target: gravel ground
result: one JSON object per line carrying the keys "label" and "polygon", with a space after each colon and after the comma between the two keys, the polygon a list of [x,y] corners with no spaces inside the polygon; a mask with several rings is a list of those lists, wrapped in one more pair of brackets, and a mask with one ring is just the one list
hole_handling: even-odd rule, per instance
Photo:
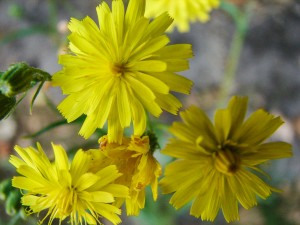
{"label": "gravel ground", "polygon": [[[275,114],[282,116],[286,123],[275,135],[275,139],[289,142],[293,144],[294,157],[266,165],[266,169],[274,178],[272,182],[284,190],[284,194],[273,198],[261,206],[249,211],[241,210],[241,221],[233,224],[261,225],[300,224],[300,181],[299,176],[300,166],[299,162],[300,114],[300,2],[296,0],[263,0],[255,2],[255,6],[251,16],[249,28],[243,48],[235,79],[230,94],[245,95],[250,96],[250,111],[262,107]],[[57,63],[57,55],[66,48],[66,24],[70,17],[83,18],[86,14],[95,19],[95,7],[99,1],[93,0],[88,1],[22,0],[0,0],[0,71],[4,70],[12,63],[22,61],[51,73],[57,72],[61,68]],[[189,71],[182,73],[196,83],[190,96],[181,97],[184,102],[184,107],[195,104],[210,112],[214,111],[219,90],[224,78],[224,71],[231,41],[235,28],[229,16],[221,10],[217,10],[212,13],[212,20],[206,24],[193,24],[189,33],[185,34],[174,33],[170,35],[172,43],[192,43],[195,56],[191,61]],[[30,92],[11,117],[6,120],[0,122],[0,177],[9,177],[12,173],[12,168],[8,166],[6,162],[15,144],[26,146],[39,141],[47,149],[52,141],[63,144],[67,149],[84,143],[83,138],[77,136],[78,127],[74,125],[57,128],[36,138],[24,140],[23,136],[36,132],[51,123],[61,119],[59,114],[47,107],[43,95],[39,96],[34,107],[33,115],[29,114],[29,102],[34,92]],[[176,214],[176,225],[191,225],[210,224],[188,216],[188,210],[183,210]],[[46,85],[43,92],[54,104],[58,104],[62,98],[60,90]],[[170,122],[178,118],[163,113],[162,118],[163,122]],[[151,225],[146,221],[124,221],[122,224],[128,224]],[[0,221],[8,221],[0,207]],[[231,0],[237,4],[243,5],[247,0]],[[221,217],[217,219],[216,224],[225,224]]]}

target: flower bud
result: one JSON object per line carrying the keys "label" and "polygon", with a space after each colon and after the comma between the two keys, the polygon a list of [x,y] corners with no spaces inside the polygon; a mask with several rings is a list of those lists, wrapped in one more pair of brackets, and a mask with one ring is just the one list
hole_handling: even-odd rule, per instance
{"label": "flower bud", "polygon": [[1,74],[0,79],[0,92],[8,97],[10,97],[14,96],[23,92],[25,92],[35,85],[37,82],[49,80],[51,79],[51,76],[47,73],[43,71],[36,68],[31,67],[24,63],[17,63],[12,65],[6,70],[6,71]]}

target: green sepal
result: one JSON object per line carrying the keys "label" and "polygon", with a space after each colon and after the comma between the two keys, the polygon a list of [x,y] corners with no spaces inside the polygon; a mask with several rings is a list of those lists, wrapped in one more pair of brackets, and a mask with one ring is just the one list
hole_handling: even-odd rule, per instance
{"label": "green sepal", "polygon": [[26,212],[26,209],[30,208],[27,206],[22,206],[19,211],[19,214],[22,219],[25,220],[27,219],[29,214]]}
{"label": "green sepal", "polygon": [[46,81],[51,80],[51,75],[46,72],[36,68],[28,66],[26,63],[20,62],[22,63],[17,63],[10,66],[6,71],[1,74],[0,81],[0,92],[8,97],[14,96],[16,95],[27,91],[37,83],[42,81],[42,83]]}
{"label": "green sepal", "polygon": [[17,104],[16,99],[15,97],[8,97],[2,94],[0,94],[0,107],[1,105],[0,112],[0,121],[10,115],[10,114],[13,110]]}
{"label": "green sepal", "polygon": [[20,210],[22,206],[21,205],[21,196],[20,190],[12,190],[8,195],[5,204],[6,213],[11,216],[15,215]]}
{"label": "green sepal", "polygon": [[153,154],[155,151],[155,150],[160,148],[158,141],[158,139],[154,132],[150,131],[146,131],[143,136],[148,136],[149,138],[150,150]]}
{"label": "green sepal", "polygon": [[8,179],[6,179],[0,182],[0,198],[1,200],[5,200],[10,192],[12,188],[12,183],[10,178]]}

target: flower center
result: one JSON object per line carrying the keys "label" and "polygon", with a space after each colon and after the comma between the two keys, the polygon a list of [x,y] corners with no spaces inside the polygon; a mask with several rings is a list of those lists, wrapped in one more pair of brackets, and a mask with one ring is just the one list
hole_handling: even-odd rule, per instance
{"label": "flower center", "polygon": [[224,149],[226,150],[221,150],[214,153],[214,162],[216,169],[220,172],[230,176],[234,174],[240,167],[240,158],[237,154],[232,151],[228,149]]}
{"label": "flower center", "polygon": [[111,68],[112,73],[116,76],[119,77],[125,73],[126,69],[125,64],[116,63],[112,65]]}
{"label": "flower center", "polygon": [[73,209],[76,196],[76,189],[75,191],[73,187],[69,188],[66,188],[62,190],[59,196],[57,204],[58,212],[57,212],[60,217],[69,216]]}

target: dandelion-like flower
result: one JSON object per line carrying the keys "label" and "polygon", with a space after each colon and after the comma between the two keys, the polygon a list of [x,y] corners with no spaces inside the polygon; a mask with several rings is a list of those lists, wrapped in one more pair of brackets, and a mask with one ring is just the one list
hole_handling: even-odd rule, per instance
{"label": "dandelion-like flower", "polygon": [[41,224],[46,218],[50,218],[48,224],[52,224],[55,217],[61,221],[69,216],[71,225],[84,224],[95,224],[100,223],[98,218],[104,217],[114,224],[122,222],[117,214],[121,213],[120,209],[112,205],[116,197],[124,197],[128,196],[128,188],[122,185],[112,183],[121,176],[115,165],[108,166],[100,170],[93,172],[88,171],[91,160],[91,156],[79,149],[70,165],[65,150],[59,145],[52,145],[55,157],[55,162],[51,163],[44,152],[41,146],[37,143],[37,150],[32,147],[24,148],[16,146],[15,149],[21,158],[11,155],[10,162],[17,168],[17,172],[23,176],[15,176],[12,181],[12,185],[25,191],[21,201],[24,206],[29,206],[30,210],[28,213],[38,213],[44,210],[48,210],[46,216],[42,219]]}
{"label": "dandelion-like flower", "polygon": [[165,172],[165,176],[160,182],[162,189],[164,193],[170,193],[175,192],[171,198],[170,202],[175,208],[179,208],[191,201],[193,201],[190,211],[191,215],[207,220],[213,221],[221,207],[227,223],[239,219],[238,208],[238,201],[244,208],[249,209],[257,204],[256,195],[265,200],[276,189],[270,186],[256,175],[266,173],[257,167],[260,164],[272,159],[277,159],[292,156],[291,145],[284,142],[275,142],[263,143],[283,122],[280,117],[276,117],[262,110],[258,110],[252,114],[249,118],[244,121],[247,108],[247,97],[233,97],[226,109],[217,110],[215,115],[214,126],[203,112],[198,108],[193,106],[180,114],[184,122],[175,122],[170,130],[176,137],[170,140],[166,147],[162,152],[178,159],[167,166]]}
{"label": "dandelion-like flower", "polygon": [[189,23],[198,21],[203,22],[208,21],[210,17],[209,14],[211,10],[218,7],[220,2],[219,0],[147,0],[146,9],[146,16],[156,16],[163,12],[167,11],[174,20],[174,23],[170,26],[169,31],[172,31],[176,26],[180,32],[188,32],[190,28]]}
{"label": "dandelion-like flower", "polygon": [[121,206],[125,199],[126,203],[126,207],[127,215],[138,215],[141,208],[144,208],[145,202],[145,190],[146,186],[150,185],[152,190],[154,200],[157,200],[157,194],[158,178],[161,174],[161,167],[157,160],[153,157],[153,149],[150,148],[149,137],[147,136],[140,137],[136,136],[129,138],[123,137],[122,144],[112,143],[108,143],[107,136],[103,136],[100,140],[100,150],[89,150],[89,152],[92,156],[93,160],[93,164],[91,166],[91,171],[97,170],[103,166],[112,165],[116,165],[118,169],[123,175],[116,180],[116,183],[124,185],[129,188],[129,194],[130,198],[121,198],[116,201],[116,206]]}
{"label": "dandelion-like flower", "polygon": [[61,87],[64,94],[68,95],[58,107],[69,123],[85,113],[86,118],[79,133],[87,139],[98,128],[102,128],[107,120],[108,128],[108,142],[121,142],[124,128],[129,127],[132,121],[135,135],[142,135],[146,127],[146,118],[145,109],[157,117],[165,110],[175,115],[182,104],[175,96],[169,92],[173,91],[188,94],[193,82],[175,73],[188,69],[188,58],[193,57],[190,44],[182,44],[168,45],[169,39],[163,32],[172,24],[172,19],[165,13],[151,21],[144,17],[145,0],[130,0],[126,13],[122,0],[113,0],[111,10],[105,1],[96,8],[99,22],[99,28],[91,18],[87,17],[81,21],[72,18],[69,24],[69,28],[72,33],[69,37],[70,43],[70,49],[72,53],[60,56],[59,62],[64,68],[53,76],[53,84]]}

